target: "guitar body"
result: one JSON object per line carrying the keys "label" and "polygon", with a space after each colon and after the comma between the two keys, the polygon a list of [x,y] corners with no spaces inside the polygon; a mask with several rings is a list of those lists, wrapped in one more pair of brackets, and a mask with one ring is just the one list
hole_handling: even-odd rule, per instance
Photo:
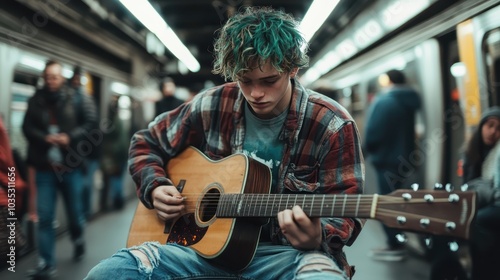
{"label": "guitar body", "polygon": [[271,182],[271,174],[268,167],[242,154],[236,154],[225,158],[219,161],[212,161],[195,148],[189,147],[181,154],[169,161],[167,171],[171,180],[177,185],[183,183],[182,195],[185,199],[187,214],[175,220],[171,226],[160,220],[156,214],[156,210],[151,210],[139,203],[132,222],[127,243],[128,247],[141,244],[147,241],[157,241],[164,244],[173,242],[193,249],[201,256],[234,270],[240,270],[246,267],[251,261],[256,250],[262,225],[268,219],[244,218],[227,218],[219,219],[214,215],[220,194],[248,194],[252,193],[265,194],[270,192]]}

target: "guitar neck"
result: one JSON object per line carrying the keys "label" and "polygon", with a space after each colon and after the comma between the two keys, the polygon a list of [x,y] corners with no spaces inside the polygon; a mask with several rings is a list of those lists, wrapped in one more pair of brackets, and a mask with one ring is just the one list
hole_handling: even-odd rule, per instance
{"label": "guitar neck", "polygon": [[222,194],[220,198],[216,213],[216,217],[223,218],[256,217],[275,217],[281,211],[291,208],[296,205],[300,206],[309,217],[348,217],[369,218],[374,216],[375,207],[377,202],[377,195],[336,195],[314,194]]}

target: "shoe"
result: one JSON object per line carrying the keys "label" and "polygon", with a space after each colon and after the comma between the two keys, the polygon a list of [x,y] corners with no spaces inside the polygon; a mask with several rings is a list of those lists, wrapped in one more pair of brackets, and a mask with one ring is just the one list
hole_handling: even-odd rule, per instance
{"label": "shoe", "polygon": [[404,260],[406,256],[406,253],[404,249],[396,248],[375,248],[377,249],[372,249],[368,254],[372,259],[380,261],[390,261],[395,262]]}
{"label": "shoe", "polygon": [[27,276],[32,279],[41,280],[47,280],[52,278],[56,276],[57,275],[57,271],[55,267],[44,265],[31,270],[27,271]]}
{"label": "shoe", "polygon": [[84,258],[83,257],[85,253],[85,245],[83,242],[75,245],[74,250],[73,260],[75,261],[79,261]]}

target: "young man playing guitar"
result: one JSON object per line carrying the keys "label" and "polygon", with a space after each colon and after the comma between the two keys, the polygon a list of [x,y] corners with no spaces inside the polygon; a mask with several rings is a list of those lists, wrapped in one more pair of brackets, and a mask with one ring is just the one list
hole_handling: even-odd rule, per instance
{"label": "young man playing guitar", "polygon": [[[214,47],[215,59],[213,72],[233,81],[204,91],[192,100],[171,111],[161,114],[150,124],[148,129],[137,132],[132,138],[129,156],[129,168],[138,190],[138,195],[144,206],[155,211],[158,217],[167,223],[174,221],[189,211],[186,206],[190,194],[171,179],[167,166],[169,162],[192,145],[213,161],[236,154],[243,154],[267,165],[271,171],[268,175],[271,194],[362,194],[364,182],[364,166],[357,127],[348,112],[333,100],[304,88],[296,78],[298,69],[308,64],[308,57],[302,47],[306,42],[298,30],[298,23],[288,14],[268,8],[249,8],[245,11],[230,18],[220,31]],[[258,245],[250,262],[242,267],[231,267],[231,263],[215,262],[189,247],[167,242],[150,242],[124,249],[95,267],[89,273],[87,279],[258,279],[349,279],[353,272],[345,257],[343,246],[352,244],[362,229],[363,220],[351,218],[310,218],[300,206],[293,206],[280,211],[259,229]],[[232,172],[230,166],[219,172],[222,178]],[[241,258],[236,249],[233,259]]]}

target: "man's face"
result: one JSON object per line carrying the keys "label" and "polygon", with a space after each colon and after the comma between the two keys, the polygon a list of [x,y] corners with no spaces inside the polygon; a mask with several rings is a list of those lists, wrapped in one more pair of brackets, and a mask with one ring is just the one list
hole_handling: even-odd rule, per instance
{"label": "man's face", "polygon": [[57,92],[62,86],[65,80],[63,76],[62,75],[62,69],[61,65],[55,64],[49,66],[45,69],[44,74],[43,76],[46,88],[51,92]]}
{"label": "man's face", "polygon": [[268,62],[261,68],[256,68],[240,77],[237,82],[252,110],[260,118],[267,119],[278,115],[287,109],[291,98],[292,90],[290,78],[296,74],[284,73],[280,73]]}
{"label": "man's face", "polygon": [[176,88],[176,87],[175,83],[171,82],[165,82],[163,85],[162,92],[165,97],[174,96]]}

